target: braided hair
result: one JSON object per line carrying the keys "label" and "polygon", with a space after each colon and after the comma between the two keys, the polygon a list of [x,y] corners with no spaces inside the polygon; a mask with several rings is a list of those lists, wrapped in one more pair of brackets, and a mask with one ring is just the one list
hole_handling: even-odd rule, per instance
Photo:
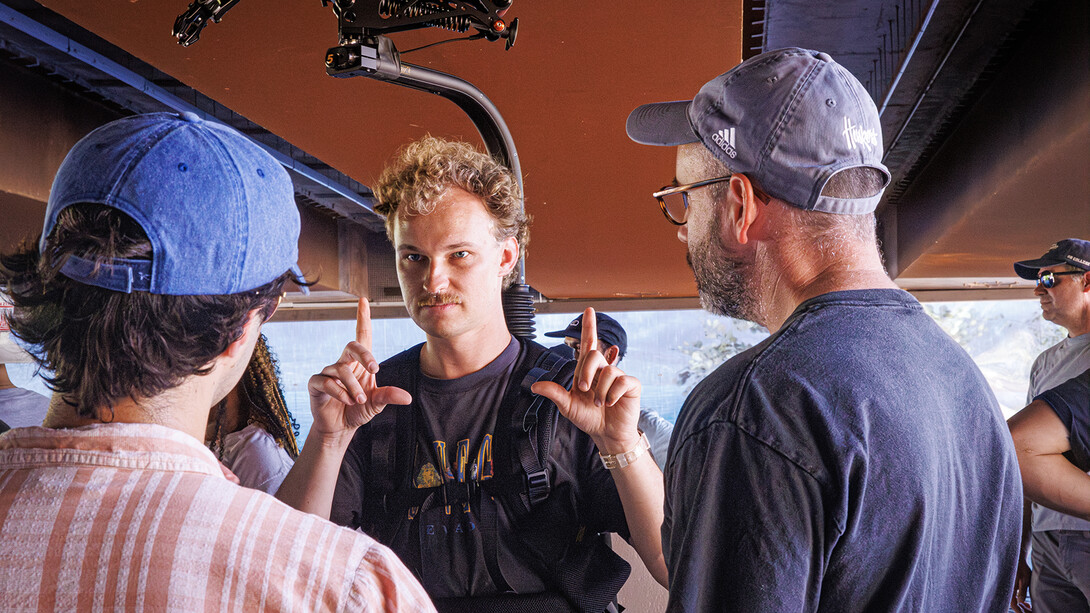
{"label": "braided hair", "polygon": [[[240,394],[240,423],[244,425],[255,424],[267,431],[294,461],[300,455],[296,439],[300,427],[287,408],[280,382],[280,374],[277,361],[269,349],[265,335],[261,334],[254,350],[253,355],[237,387]],[[226,398],[214,410],[214,433],[209,443],[211,449],[219,458],[223,451],[224,423]]]}

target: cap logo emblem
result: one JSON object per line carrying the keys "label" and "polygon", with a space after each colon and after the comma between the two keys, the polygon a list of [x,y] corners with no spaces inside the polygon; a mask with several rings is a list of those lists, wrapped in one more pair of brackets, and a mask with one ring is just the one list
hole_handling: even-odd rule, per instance
{"label": "cap logo emblem", "polygon": [[1090,261],[1085,260],[1070,254],[1066,254],[1066,259],[1072,262],[1074,262],[1083,266],[1090,266]]}
{"label": "cap logo emblem", "polygon": [[865,129],[859,125],[854,125],[849,117],[843,116],[844,127],[843,134],[846,139],[848,147],[856,149],[863,148],[869,149],[878,145],[878,136],[876,131],[872,129]]}
{"label": "cap logo emblem", "polygon": [[735,128],[722,129],[713,134],[712,139],[731,159],[735,158],[737,154],[735,147]]}

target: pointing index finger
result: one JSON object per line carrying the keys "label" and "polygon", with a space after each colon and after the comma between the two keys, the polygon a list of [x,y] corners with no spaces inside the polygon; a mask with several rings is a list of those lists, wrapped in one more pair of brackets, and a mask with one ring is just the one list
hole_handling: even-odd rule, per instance
{"label": "pointing index finger", "polygon": [[372,327],[369,301],[365,298],[360,298],[357,305],[356,324],[356,341],[363,345],[369,352],[372,348]]}
{"label": "pointing index finger", "polygon": [[596,316],[593,308],[587,307],[583,313],[581,337],[580,340],[580,356],[587,356],[589,352],[598,348],[596,326]]}

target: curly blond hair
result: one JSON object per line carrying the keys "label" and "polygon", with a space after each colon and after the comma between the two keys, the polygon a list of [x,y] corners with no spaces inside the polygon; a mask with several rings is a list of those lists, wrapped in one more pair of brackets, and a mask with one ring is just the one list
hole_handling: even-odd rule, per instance
{"label": "curly blond hair", "polygon": [[[513,173],[501,163],[467,143],[442,139],[428,135],[402,148],[395,160],[385,168],[374,189],[375,196],[378,202],[374,210],[384,216],[388,238],[393,239],[393,223],[399,215],[427,215],[433,211],[440,196],[451,187],[457,187],[480,198],[493,220],[493,232],[498,242],[514,236],[518,242],[521,254],[525,254],[529,238],[528,228],[530,220],[523,210],[519,186]],[[505,279],[505,287],[517,280],[518,272],[516,268]]]}

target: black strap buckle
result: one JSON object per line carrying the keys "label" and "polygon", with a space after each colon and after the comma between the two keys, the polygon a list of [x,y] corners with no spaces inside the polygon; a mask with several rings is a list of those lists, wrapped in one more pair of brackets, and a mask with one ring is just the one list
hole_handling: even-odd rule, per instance
{"label": "black strap buckle", "polygon": [[527,489],[529,500],[531,506],[538,504],[547,498],[549,494],[550,485],[549,473],[547,467],[541,470],[527,475]]}

